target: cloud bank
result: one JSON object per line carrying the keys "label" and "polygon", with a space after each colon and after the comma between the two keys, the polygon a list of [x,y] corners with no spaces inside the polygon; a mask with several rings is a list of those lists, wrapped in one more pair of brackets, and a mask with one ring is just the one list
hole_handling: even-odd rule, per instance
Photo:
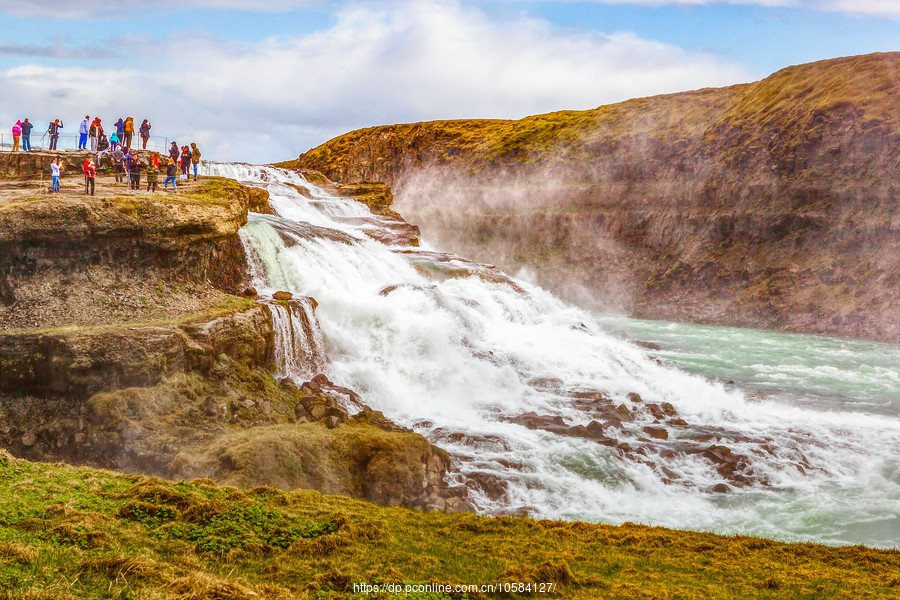
{"label": "cloud bank", "polygon": [[477,9],[453,2],[409,2],[386,7],[367,4],[341,9],[332,28],[302,37],[268,39],[255,45],[205,37],[176,35],[163,42],[140,36],[117,41],[114,46],[128,49],[135,59],[105,61],[100,68],[23,65],[0,72],[0,115],[6,123],[25,116],[35,119],[68,118],[73,124],[87,113],[112,120],[119,116],[150,117],[159,133],[180,140],[199,142],[206,157],[227,160],[270,161],[287,159],[342,132],[373,125],[450,118],[514,118],[561,109],[585,109],[634,97],[749,81],[758,76],[709,54],[691,52],[626,33],[604,35],[555,27],[545,20],[526,17],[498,20]]}

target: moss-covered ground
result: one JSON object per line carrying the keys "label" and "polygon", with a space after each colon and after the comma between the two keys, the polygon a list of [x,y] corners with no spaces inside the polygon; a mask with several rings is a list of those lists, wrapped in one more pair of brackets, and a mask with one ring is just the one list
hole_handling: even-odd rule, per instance
{"label": "moss-covered ground", "polygon": [[[139,476],[128,476],[100,470],[17,460],[0,450],[0,599],[142,598],[159,599],[328,598],[391,597],[390,593],[366,596],[352,584],[428,584],[555,583],[551,596],[572,598],[896,598],[900,593],[900,552],[859,547],[829,547],[627,525],[620,527],[506,517],[488,518],[467,514],[424,513],[307,491],[284,492],[270,488],[243,490],[219,486],[208,480],[175,483]],[[542,594],[479,593],[447,594],[429,592],[409,595],[420,598],[528,597]]]}

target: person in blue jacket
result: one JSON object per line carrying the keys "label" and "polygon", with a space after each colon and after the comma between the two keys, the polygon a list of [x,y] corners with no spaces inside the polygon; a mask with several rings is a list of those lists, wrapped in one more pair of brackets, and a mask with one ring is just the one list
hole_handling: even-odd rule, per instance
{"label": "person in blue jacket", "polygon": [[89,116],[86,116],[82,122],[79,128],[79,134],[80,134],[78,146],[79,150],[83,149],[87,149],[88,136],[91,124]]}

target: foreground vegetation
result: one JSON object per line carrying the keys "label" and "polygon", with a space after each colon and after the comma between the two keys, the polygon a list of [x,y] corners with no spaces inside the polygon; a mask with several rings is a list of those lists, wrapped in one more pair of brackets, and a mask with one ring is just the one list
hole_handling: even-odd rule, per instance
{"label": "foreground vegetation", "polygon": [[[553,596],[573,598],[889,598],[900,593],[900,552],[859,547],[836,548],[627,525],[620,527],[506,517],[486,518],[468,514],[423,513],[308,491],[284,492],[270,488],[240,490],[204,480],[177,483],[92,469],[17,460],[0,450],[0,599],[142,598],[163,599],[336,598],[389,597],[388,593],[367,596],[353,589],[353,583],[444,584],[555,583]],[[504,594],[448,594],[424,592],[409,596],[429,599],[499,597]]]}

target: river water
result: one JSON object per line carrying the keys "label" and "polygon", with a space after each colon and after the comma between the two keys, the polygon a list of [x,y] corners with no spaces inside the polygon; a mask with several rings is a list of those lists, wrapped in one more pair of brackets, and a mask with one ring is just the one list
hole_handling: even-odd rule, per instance
{"label": "river water", "polygon": [[[241,232],[255,285],[264,295],[283,290],[317,299],[316,315],[326,358],[323,370],[336,383],[356,390],[367,404],[428,437],[454,457],[453,481],[467,487],[478,512],[618,523],[629,521],[671,527],[830,543],[900,547],[900,346],[767,332],[633,320],[591,313],[568,305],[528,283],[511,279],[495,269],[426,247],[387,246],[370,238],[381,227],[363,205],[327,194],[297,174],[269,167],[218,163],[212,171],[270,191],[270,203],[279,216],[253,214]],[[556,429],[510,419],[532,412],[556,422]],[[574,435],[572,427],[593,422],[604,430],[600,437]],[[739,459],[737,472],[724,468],[723,452]],[[608,412],[616,407],[628,415],[618,425]],[[640,347],[628,339],[657,343],[659,350]],[[646,428],[665,431],[666,439],[652,439]],[[671,415],[657,412],[669,403]]]}

